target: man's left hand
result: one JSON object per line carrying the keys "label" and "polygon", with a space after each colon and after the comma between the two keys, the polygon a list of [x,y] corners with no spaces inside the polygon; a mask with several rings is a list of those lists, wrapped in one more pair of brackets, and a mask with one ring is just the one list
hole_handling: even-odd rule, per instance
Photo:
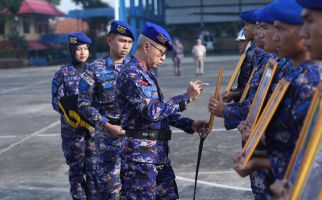
{"label": "man's left hand", "polygon": [[208,124],[208,122],[204,120],[197,120],[195,121],[194,121],[192,125],[192,129],[196,132],[204,134],[208,134],[209,132],[208,127],[209,129]]}

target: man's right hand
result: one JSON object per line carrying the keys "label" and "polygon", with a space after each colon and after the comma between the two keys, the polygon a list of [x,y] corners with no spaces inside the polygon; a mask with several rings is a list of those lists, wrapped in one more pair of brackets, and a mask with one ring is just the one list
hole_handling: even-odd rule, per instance
{"label": "man's right hand", "polygon": [[198,80],[195,81],[191,83],[190,84],[187,90],[187,94],[189,95],[191,101],[193,101],[200,96],[201,92],[203,88],[202,85],[202,81]]}
{"label": "man's right hand", "polygon": [[111,124],[110,123],[106,123],[105,126],[105,127],[110,134],[116,137],[120,137],[124,135],[125,133],[125,132],[120,126]]}
{"label": "man's right hand", "polygon": [[225,91],[221,93],[221,97],[223,101],[223,102],[228,103],[232,101],[233,100],[239,99],[240,97],[241,96],[239,91],[231,91],[227,93],[226,91]]}
{"label": "man's right hand", "polygon": [[237,128],[240,131],[242,138],[243,141],[247,141],[249,137],[251,131],[251,127],[244,121],[241,121]]}

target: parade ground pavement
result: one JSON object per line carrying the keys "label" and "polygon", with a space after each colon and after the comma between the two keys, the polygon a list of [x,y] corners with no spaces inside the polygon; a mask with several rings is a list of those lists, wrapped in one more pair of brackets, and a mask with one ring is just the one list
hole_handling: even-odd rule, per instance
{"label": "parade ground pavement", "polygon": [[[49,67],[37,67],[10,69],[0,69],[0,100],[1,104],[0,111],[0,200],[70,200],[67,165],[62,153],[60,130],[60,117],[51,107],[51,81],[55,72],[59,69],[59,65]],[[213,131],[207,138],[204,143],[203,153],[200,166],[196,199],[205,200],[237,200],[252,199],[249,177],[241,178],[232,168],[232,155],[241,149],[241,140],[238,130],[225,130],[222,119],[215,118]],[[190,104],[182,114],[193,119],[202,119],[209,120],[210,115],[207,108],[209,98],[213,96],[219,67],[223,67],[224,71],[221,89],[223,91],[228,83],[238,60],[238,56],[213,56],[207,58],[205,66],[205,74],[196,78],[194,64],[191,58],[184,58],[181,76],[174,76],[172,61],[168,58],[163,65],[159,67],[158,78],[160,86],[166,99],[185,92],[189,82],[198,79],[211,84],[204,88],[202,96],[196,101]],[[176,176],[180,199],[192,199],[194,186],[194,180],[199,142],[199,134],[189,135],[180,130],[173,128],[172,140],[170,142],[170,157]]]}

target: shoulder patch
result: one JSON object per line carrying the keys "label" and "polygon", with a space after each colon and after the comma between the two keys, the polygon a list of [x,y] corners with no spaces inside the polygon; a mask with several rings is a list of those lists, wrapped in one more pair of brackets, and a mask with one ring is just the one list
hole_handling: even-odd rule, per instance
{"label": "shoulder patch", "polygon": [[82,78],[84,78],[82,79],[86,81],[88,85],[93,86],[95,82],[91,77],[85,74],[84,74]]}

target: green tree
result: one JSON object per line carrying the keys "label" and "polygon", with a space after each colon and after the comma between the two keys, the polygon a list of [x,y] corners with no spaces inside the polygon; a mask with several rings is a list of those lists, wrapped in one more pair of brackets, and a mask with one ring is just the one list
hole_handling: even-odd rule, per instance
{"label": "green tree", "polygon": [[3,0],[1,1],[0,2],[0,9],[2,9],[6,8],[14,15],[16,15],[19,10],[22,0]]}
{"label": "green tree", "polygon": [[[24,37],[20,35],[16,28],[14,28],[7,36],[9,42],[13,45],[14,49],[14,56],[17,58],[22,58],[26,57],[28,52],[28,48],[27,43]],[[4,0],[0,1],[0,9],[7,9],[11,13],[7,15],[6,14],[2,15],[0,15],[0,19],[1,23],[5,23],[6,20],[14,20],[17,16],[22,0]]]}
{"label": "green tree", "polygon": [[[105,17],[94,17],[96,18],[91,18],[87,20],[87,21],[89,25],[89,36],[92,40],[93,41],[92,46],[92,50],[91,54],[94,56],[95,59],[95,55],[98,49],[97,48],[97,39],[96,30],[102,29],[101,28],[103,25],[105,28],[108,23],[109,19],[108,19]],[[80,5],[84,8],[82,9],[96,8],[109,7],[111,6],[107,3],[106,3],[101,0],[74,0],[72,1],[76,3],[76,5]]]}
{"label": "green tree", "polygon": [[55,5],[60,5],[61,1],[62,0],[50,0],[50,4],[51,3]]}
{"label": "green tree", "polygon": [[24,37],[24,36],[19,35],[19,33],[17,32],[12,32],[9,36],[8,34],[8,39],[13,46],[15,50],[15,54],[16,58],[23,58],[27,57],[28,51],[28,45]]}

